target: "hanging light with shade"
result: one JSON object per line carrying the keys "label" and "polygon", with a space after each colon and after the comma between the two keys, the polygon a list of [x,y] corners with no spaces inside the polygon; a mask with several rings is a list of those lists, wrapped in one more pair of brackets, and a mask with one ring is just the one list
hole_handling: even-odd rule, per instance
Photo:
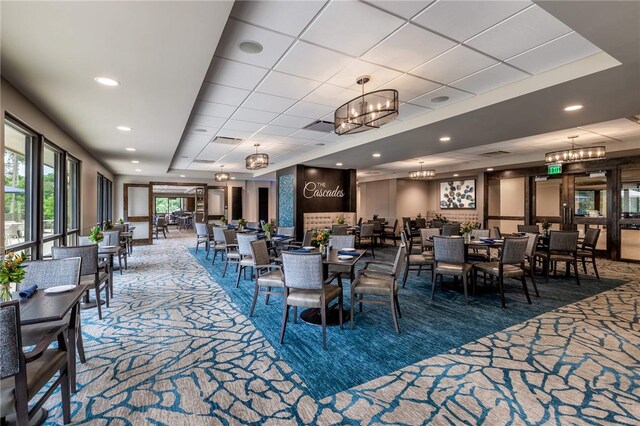
{"label": "hanging light with shade", "polygon": [[215,172],[214,178],[216,182],[223,182],[229,180],[230,176],[228,172],[224,172],[223,169],[224,165],[221,165],[220,168],[221,168],[220,172],[216,173]]}
{"label": "hanging light with shade", "polygon": [[420,170],[413,171],[409,172],[409,178],[412,179],[425,179],[430,178],[435,176],[435,170],[429,169],[425,170],[424,168],[423,170],[423,161],[421,161],[420,164]]}
{"label": "hanging light with shade", "polygon": [[261,144],[253,144],[256,148],[256,153],[250,155],[245,158],[246,165],[246,169],[251,170],[255,170],[264,168],[268,167],[269,163],[269,156],[265,153],[258,153],[258,148]]}
{"label": "hanging light with shade", "polygon": [[554,164],[571,163],[606,159],[606,150],[605,146],[597,146],[578,148],[575,147],[575,140],[580,136],[570,136],[568,137],[571,141],[571,148],[557,151],[549,152],[545,154],[545,165]]}

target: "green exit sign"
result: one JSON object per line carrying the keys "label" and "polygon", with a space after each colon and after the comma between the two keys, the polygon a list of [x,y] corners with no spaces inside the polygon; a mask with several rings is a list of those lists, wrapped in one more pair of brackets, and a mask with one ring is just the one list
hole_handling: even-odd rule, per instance
{"label": "green exit sign", "polygon": [[551,175],[561,174],[562,172],[562,165],[560,164],[554,164],[552,165],[548,165],[548,174]]}

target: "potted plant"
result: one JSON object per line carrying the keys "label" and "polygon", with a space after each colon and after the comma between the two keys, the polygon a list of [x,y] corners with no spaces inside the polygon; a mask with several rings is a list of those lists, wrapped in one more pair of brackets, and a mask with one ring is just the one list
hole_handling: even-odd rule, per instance
{"label": "potted plant", "polygon": [[101,227],[96,226],[92,228],[91,227],[90,233],[88,237],[89,241],[90,241],[97,244],[103,241],[104,239],[104,235],[100,228]]}
{"label": "potted plant", "polygon": [[221,223],[223,226],[227,226],[228,222],[226,217],[224,216],[223,215],[220,219]]}
{"label": "potted plant", "polygon": [[377,220],[379,216],[378,214],[374,214],[373,216],[373,220]]}
{"label": "potted plant", "polygon": [[319,230],[315,230],[313,234],[313,238],[312,243],[315,247],[316,245],[319,249],[320,253],[324,255],[326,251],[326,247],[329,243],[330,237],[330,233],[325,230],[321,229]]}
{"label": "potted plant", "polygon": [[270,240],[271,238],[271,234],[274,228],[274,224],[270,223],[272,222],[266,222],[268,223],[264,223],[262,227],[265,233],[265,236],[267,240]]}
{"label": "potted plant", "polygon": [[478,224],[474,222],[468,221],[461,223],[460,227],[460,231],[464,238],[466,244],[470,243],[471,239],[471,233],[473,229],[477,229],[478,228]]}
{"label": "potted plant", "polygon": [[247,223],[246,219],[242,218],[240,219],[239,219],[237,223],[238,225],[238,231],[242,232],[246,226],[247,224]]}
{"label": "potted plant", "polygon": [[118,221],[118,223],[122,225],[124,224],[124,220],[121,218],[119,218]]}
{"label": "potted plant", "polygon": [[544,235],[547,236],[549,235],[551,225],[547,220],[543,220],[542,223],[542,227]]}
{"label": "potted plant", "polygon": [[337,216],[336,221],[339,225],[343,225],[344,224],[346,220],[344,214],[341,214]]}
{"label": "potted plant", "polygon": [[419,219],[423,218],[422,217],[421,213],[418,213],[416,217]]}
{"label": "potted plant", "polygon": [[9,252],[2,258],[2,262],[0,265],[0,301],[7,301],[11,300],[11,293],[12,287],[16,286],[23,280],[25,275],[24,266],[22,264],[26,258],[26,254],[22,252],[19,254],[13,252]]}
{"label": "potted plant", "polygon": [[114,227],[113,223],[109,220],[108,219],[105,223],[104,228],[105,231],[112,230]]}

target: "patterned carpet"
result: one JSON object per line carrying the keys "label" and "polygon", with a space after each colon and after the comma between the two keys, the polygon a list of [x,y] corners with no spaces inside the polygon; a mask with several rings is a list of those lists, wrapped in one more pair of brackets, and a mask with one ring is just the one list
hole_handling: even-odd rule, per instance
{"label": "patterned carpet", "polygon": [[[92,310],[82,312],[88,362],[79,366],[79,392],[72,397],[72,418],[77,424],[149,425],[276,424],[559,424],[640,424],[640,280],[640,265],[603,261],[598,264],[603,277],[630,282],[576,303],[564,306],[444,353],[426,359],[353,388],[319,400],[312,397],[305,384],[188,251],[196,239],[190,234],[173,232],[153,246],[136,247],[128,270],[121,277],[116,271],[116,296],[102,321]],[[63,424],[58,395],[50,399],[49,424]]]}

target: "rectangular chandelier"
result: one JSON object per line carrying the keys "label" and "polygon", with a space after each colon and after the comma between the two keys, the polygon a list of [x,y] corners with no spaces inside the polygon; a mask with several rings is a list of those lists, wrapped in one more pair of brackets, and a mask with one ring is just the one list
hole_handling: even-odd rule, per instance
{"label": "rectangular chandelier", "polygon": [[357,133],[379,127],[395,119],[398,115],[399,100],[397,91],[392,89],[385,89],[372,92],[366,93],[353,99],[336,109],[334,116],[334,130],[336,134],[340,135]]}
{"label": "rectangular chandelier", "polygon": [[550,152],[545,154],[545,164],[552,164],[571,163],[606,159],[606,151],[605,146],[593,146],[595,147],[574,148]]}

